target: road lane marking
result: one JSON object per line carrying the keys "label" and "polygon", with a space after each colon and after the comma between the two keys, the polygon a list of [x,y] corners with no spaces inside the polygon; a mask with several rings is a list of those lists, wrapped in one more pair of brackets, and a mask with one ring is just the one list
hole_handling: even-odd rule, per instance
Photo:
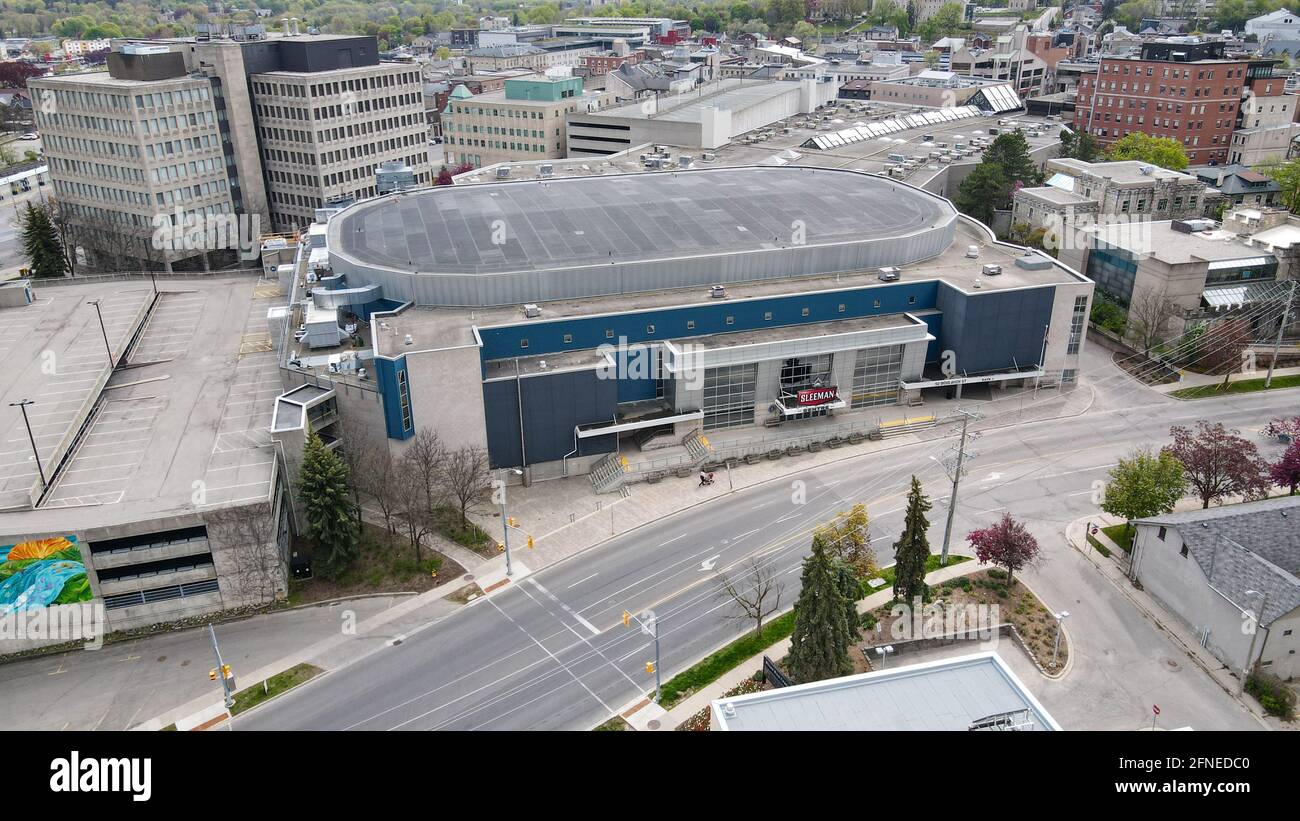
{"label": "road lane marking", "polygon": [[591,631],[593,635],[599,635],[602,631],[589,621],[576,612],[570,607],[559,599],[539,582],[534,578],[530,577],[527,581],[540,592],[561,608],[586,628]]}
{"label": "road lane marking", "polygon": [[566,589],[571,589],[585,582],[595,578],[600,574],[598,572],[590,575],[572,584],[568,585]]}
{"label": "road lane marking", "polygon": [[684,533],[680,535],[660,544],[659,547],[663,547],[682,538],[684,538],[687,534]]}

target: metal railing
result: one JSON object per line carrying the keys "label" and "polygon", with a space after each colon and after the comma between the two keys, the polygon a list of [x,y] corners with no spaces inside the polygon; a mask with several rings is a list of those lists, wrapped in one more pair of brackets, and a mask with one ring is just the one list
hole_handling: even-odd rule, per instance
{"label": "metal railing", "polygon": [[33,288],[97,283],[101,282],[118,281],[182,280],[204,278],[215,278],[231,276],[259,276],[263,273],[261,268],[237,268],[206,271],[176,271],[168,273],[164,271],[154,272],[140,271],[82,275],[53,278],[31,278]]}

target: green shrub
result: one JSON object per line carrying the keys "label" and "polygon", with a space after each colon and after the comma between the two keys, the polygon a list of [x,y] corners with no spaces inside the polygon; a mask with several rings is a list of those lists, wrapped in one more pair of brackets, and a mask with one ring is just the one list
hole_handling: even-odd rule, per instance
{"label": "green shrub", "polygon": [[1266,712],[1285,721],[1294,720],[1297,695],[1278,677],[1264,672],[1256,671],[1247,676],[1246,690],[1257,699]]}

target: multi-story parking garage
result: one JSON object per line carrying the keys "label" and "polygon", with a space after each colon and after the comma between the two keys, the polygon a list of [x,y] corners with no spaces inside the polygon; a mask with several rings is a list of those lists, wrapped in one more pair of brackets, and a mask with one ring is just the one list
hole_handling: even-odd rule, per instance
{"label": "multi-story parking garage", "polygon": [[353,303],[372,320],[374,363],[388,437],[399,444],[427,425],[452,443],[486,446],[494,466],[521,466],[550,475],[591,470],[599,462],[669,447],[697,454],[702,432],[716,441],[741,428],[777,429],[778,434],[888,415],[887,406],[922,402],[927,388],[955,389],[972,382],[1009,386],[1074,382],[1093,283],[1043,254],[999,243],[987,228],[958,214],[949,201],[896,181],[854,171],[787,167],[744,167],[485,183],[408,192],[362,203],[333,215],[324,233],[330,270],[311,298],[318,303]]}

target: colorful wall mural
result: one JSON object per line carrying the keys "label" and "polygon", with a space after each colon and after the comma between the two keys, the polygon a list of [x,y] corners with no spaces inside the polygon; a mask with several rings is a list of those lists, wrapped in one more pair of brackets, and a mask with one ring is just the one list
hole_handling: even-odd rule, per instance
{"label": "colorful wall mural", "polygon": [[0,616],[58,604],[67,604],[92,601],[92,592],[75,535],[43,538],[9,545],[0,545]]}

